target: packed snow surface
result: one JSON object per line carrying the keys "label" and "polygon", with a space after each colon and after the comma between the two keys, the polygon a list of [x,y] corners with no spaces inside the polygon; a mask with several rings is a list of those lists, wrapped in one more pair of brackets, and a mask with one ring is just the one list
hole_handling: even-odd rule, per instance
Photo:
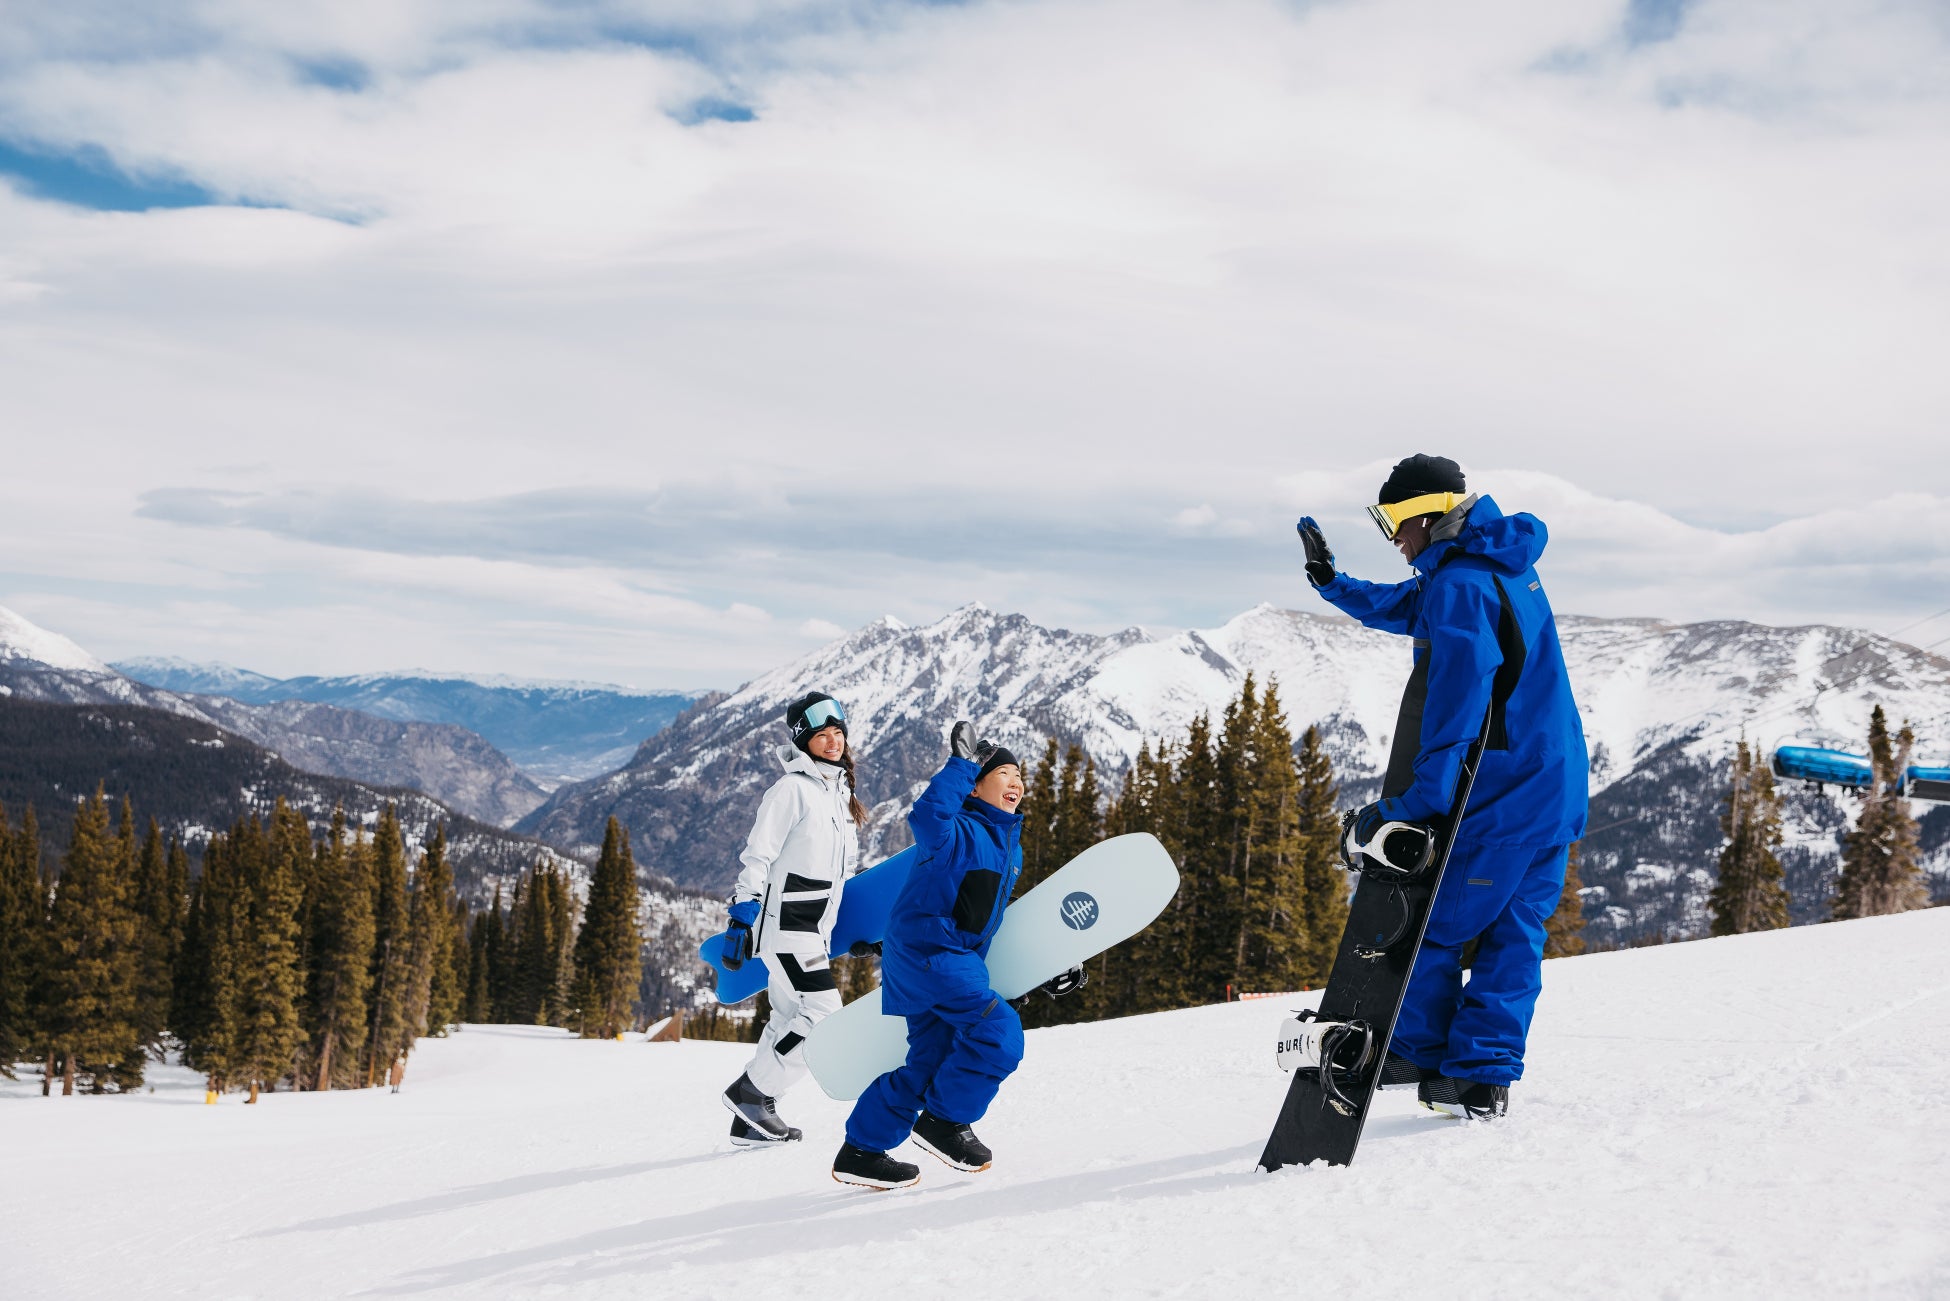
{"label": "packed snow surface", "polygon": [[23,1081],[0,1095],[0,1148],[14,1177],[0,1183],[0,1269],[13,1295],[44,1297],[534,1295],[673,1297],[1407,1296],[1436,1297],[1947,1295],[1950,1285],[1950,1131],[1938,1105],[1950,1052],[1950,909],[1549,962],[1527,1073],[1505,1122],[1471,1125],[1422,1112],[1400,1094],[1384,1095],[1352,1168],[1253,1169],[1287,1082],[1272,1066],[1274,1033],[1294,1000],[1269,999],[1030,1033],[1026,1060],[978,1131],[998,1152],[994,1170],[965,1176],[920,1153],[921,1186],[893,1194],[844,1189],[827,1178],[846,1109],[802,1085],[782,1105],[807,1141],[780,1151],[731,1150],[717,1094],[739,1071],[749,1049],[722,1043],[579,1042],[548,1028],[474,1027],[415,1052],[402,1093],[283,1094],[207,1107],[187,1073],[166,1072],[153,1095],[43,1100]]}

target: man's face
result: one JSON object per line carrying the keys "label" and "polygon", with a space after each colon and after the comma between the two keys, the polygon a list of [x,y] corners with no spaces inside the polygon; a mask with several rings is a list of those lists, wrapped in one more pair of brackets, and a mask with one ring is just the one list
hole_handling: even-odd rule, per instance
{"label": "man's face", "polygon": [[1015,812],[1024,794],[1024,786],[1021,771],[1014,764],[1003,764],[980,779],[973,790],[975,797],[1005,812]]}
{"label": "man's face", "polygon": [[1403,523],[1393,539],[1393,544],[1409,563],[1430,544],[1431,517],[1425,515],[1412,518]]}

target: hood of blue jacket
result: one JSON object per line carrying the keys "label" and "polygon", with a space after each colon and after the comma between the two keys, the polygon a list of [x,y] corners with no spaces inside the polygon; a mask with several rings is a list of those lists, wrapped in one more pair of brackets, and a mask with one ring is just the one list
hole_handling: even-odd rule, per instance
{"label": "hood of blue jacket", "polygon": [[1457,537],[1432,544],[1414,558],[1413,567],[1424,573],[1432,572],[1452,550],[1481,558],[1506,575],[1520,575],[1535,564],[1544,551],[1549,536],[1543,521],[1527,513],[1505,516],[1490,496],[1481,496],[1470,510],[1465,525]]}

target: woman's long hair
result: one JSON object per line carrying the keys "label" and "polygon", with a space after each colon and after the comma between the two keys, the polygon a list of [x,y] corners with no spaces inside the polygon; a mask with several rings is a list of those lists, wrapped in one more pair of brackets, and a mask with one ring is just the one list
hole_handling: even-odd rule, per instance
{"label": "woman's long hair", "polygon": [[848,784],[849,804],[849,813],[856,826],[864,824],[868,817],[868,811],[857,795],[856,768],[855,758],[849,741],[843,745],[842,754],[837,764],[845,771]]}

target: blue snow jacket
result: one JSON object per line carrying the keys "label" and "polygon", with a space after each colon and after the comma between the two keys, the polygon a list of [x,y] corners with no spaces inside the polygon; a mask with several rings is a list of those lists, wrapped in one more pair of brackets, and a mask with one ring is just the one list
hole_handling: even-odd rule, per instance
{"label": "blue snow jacket", "polygon": [[1384,791],[1383,811],[1391,818],[1428,822],[1448,814],[1465,752],[1478,733],[1493,696],[1501,701],[1459,836],[1475,844],[1542,847],[1577,841],[1585,829],[1588,794],[1588,760],[1580,719],[1573,699],[1551,608],[1534,567],[1548,540],[1545,524],[1527,513],[1505,517],[1490,497],[1476,498],[1458,535],[1430,545],[1411,562],[1418,576],[1397,584],[1368,583],[1341,574],[1318,590],[1324,598],[1368,627],[1413,637],[1415,663]]}
{"label": "blue snow jacket", "polygon": [[972,761],[951,757],[915,804],[908,818],[920,856],[891,909],[881,957],[884,1012],[903,1015],[925,1012],[953,992],[988,987],[984,960],[1021,870],[1020,815],[1002,810],[972,797],[979,767]]}

